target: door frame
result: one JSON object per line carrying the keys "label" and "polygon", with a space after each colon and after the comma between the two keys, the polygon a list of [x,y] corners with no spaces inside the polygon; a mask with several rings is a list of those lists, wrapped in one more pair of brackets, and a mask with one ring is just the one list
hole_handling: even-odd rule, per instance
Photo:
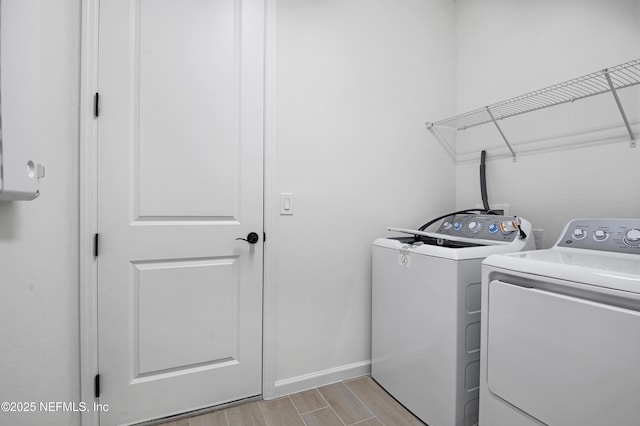
{"label": "door frame", "polygon": [[[97,190],[97,121],[94,115],[94,95],[97,91],[98,76],[99,0],[82,0],[81,56],[80,71],[80,137],[79,180],[80,190],[79,209],[80,227],[79,231],[80,333],[80,400],[86,404],[89,410],[81,413],[81,425],[99,426],[99,415],[91,409],[97,400],[94,396],[94,378],[98,372],[98,291],[97,261],[93,254],[93,243],[98,223]],[[263,276],[263,358],[262,395],[264,399],[275,398],[276,361],[275,307],[276,299],[276,252],[270,248],[276,247],[278,200],[276,196],[277,187],[276,130],[276,12],[277,0],[265,0],[264,127],[264,142],[263,210],[264,229],[268,239],[264,241]]]}

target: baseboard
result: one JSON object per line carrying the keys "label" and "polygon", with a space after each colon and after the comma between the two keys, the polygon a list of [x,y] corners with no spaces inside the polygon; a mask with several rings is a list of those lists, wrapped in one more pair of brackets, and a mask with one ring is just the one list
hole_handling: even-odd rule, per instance
{"label": "baseboard", "polygon": [[370,374],[371,368],[371,364],[370,360],[354,363],[303,375],[287,379],[276,381],[273,395],[264,395],[264,399],[272,399],[310,389],[365,375]]}

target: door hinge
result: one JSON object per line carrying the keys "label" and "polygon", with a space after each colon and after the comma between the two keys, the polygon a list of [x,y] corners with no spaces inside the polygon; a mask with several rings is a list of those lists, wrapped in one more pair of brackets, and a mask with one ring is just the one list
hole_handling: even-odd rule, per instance
{"label": "door hinge", "polygon": [[99,97],[99,93],[97,91],[94,96],[94,114],[95,118],[99,117],[100,109]]}
{"label": "door hinge", "polygon": [[94,378],[94,394],[95,398],[99,398],[100,396],[100,374],[97,374]]}
{"label": "door hinge", "polygon": [[97,232],[95,235],[94,233],[93,246],[93,250],[94,258],[97,258],[98,256],[98,251],[99,235]]}

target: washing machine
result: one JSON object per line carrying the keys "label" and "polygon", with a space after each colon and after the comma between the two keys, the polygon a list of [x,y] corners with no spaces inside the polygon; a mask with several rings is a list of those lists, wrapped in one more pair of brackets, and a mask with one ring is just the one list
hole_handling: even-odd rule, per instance
{"label": "washing machine", "polygon": [[640,353],[640,219],[578,219],[567,224],[556,244],[549,249],[523,253],[490,256],[483,262],[482,283],[482,316],[480,406],[480,426],[571,426],[640,425],[638,406],[640,399],[640,369],[638,365]]}
{"label": "washing machine", "polygon": [[373,243],[372,268],[372,377],[390,394],[429,426],[471,426],[477,423],[480,353],[481,261],[491,254],[512,252],[534,248],[530,222],[523,219],[507,216],[475,214],[458,214],[443,219],[435,232],[390,228],[410,235],[396,238],[379,238]]}

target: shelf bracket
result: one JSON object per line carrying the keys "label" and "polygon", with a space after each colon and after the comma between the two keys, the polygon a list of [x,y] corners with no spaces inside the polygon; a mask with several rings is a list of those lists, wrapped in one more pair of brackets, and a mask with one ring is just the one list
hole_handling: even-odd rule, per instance
{"label": "shelf bracket", "polygon": [[630,137],[630,147],[634,149],[637,145],[636,139],[624,110],[624,109],[611,79],[608,69],[604,69],[603,72],[608,83],[612,94],[615,100],[625,125]]}
{"label": "shelf bracket", "polygon": [[434,137],[443,147],[447,153],[451,158],[456,163],[456,155],[454,150],[444,137],[438,132],[433,123],[427,122],[426,127]]}
{"label": "shelf bracket", "polygon": [[516,162],[517,160],[516,154],[512,147],[508,141],[502,130],[498,124],[489,107],[485,107],[485,109],[494,125],[495,125],[497,129],[504,141],[506,145],[510,151],[512,155],[513,162]]}

